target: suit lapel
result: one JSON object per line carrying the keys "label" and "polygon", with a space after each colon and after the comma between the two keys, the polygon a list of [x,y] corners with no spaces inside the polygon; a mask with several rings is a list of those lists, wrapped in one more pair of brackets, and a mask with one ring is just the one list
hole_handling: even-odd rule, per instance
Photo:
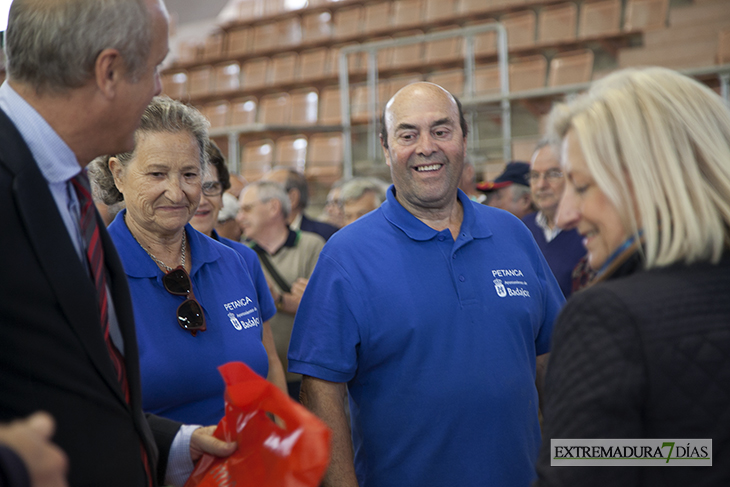
{"label": "suit lapel", "polygon": [[98,304],[92,282],[78,256],[45,180],[20,134],[4,113],[0,109],[0,163],[6,166],[15,176],[12,188],[14,198],[29,241],[46,276],[58,299],[59,304],[71,327],[89,355],[91,361],[118,398],[126,403],[120,386],[117,381],[114,366],[109,357],[101,331]]}

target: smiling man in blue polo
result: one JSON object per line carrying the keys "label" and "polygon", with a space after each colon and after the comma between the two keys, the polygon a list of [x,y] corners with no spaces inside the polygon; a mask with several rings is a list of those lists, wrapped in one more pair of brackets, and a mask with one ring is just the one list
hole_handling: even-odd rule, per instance
{"label": "smiling man in blue polo", "polygon": [[[467,128],[459,102],[441,87],[428,83],[414,83],[402,89],[387,103],[381,140],[393,182],[381,207],[337,232],[324,247],[298,309],[289,351],[289,371],[303,374],[302,402],[333,427],[332,460],[324,485],[343,487],[465,486],[484,485],[527,487],[534,478],[534,465],[540,444],[537,379],[548,353],[553,321],[563,301],[562,293],[528,229],[510,213],[474,203],[457,188],[466,155]],[[348,391],[351,425],[346,419]]]}

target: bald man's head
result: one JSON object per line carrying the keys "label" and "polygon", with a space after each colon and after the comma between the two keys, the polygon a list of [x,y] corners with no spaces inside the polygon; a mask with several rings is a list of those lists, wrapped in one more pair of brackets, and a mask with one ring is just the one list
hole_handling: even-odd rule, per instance
{"label": "bald man's head", "polygon": [[468,128],[466,120],[464,116],[462,106],[458,98],[453,95],[442,87],[436,84],[428,82],[417,82],[408,85],[397,92],[388,102],[385,107],[381,120],[381,142],[384,148],[388,149],[388,132],[389,122],[392,122],[392,107],[397,98],[405,97],[410,98],[417,94],[429,93],[436,97],[444,96],[448,96],[454,104],[457,110],[459,119],[459,123],[464,139],[468,133]]}

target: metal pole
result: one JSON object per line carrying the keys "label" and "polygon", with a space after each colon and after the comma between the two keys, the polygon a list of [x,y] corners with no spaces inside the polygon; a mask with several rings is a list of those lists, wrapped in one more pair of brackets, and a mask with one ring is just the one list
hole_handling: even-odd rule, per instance
{"label": "metal pole", "polygon": [[241,160],[238,149],[238,134],[234,132],[230,132],[228,135],[228,168],[232,171],[238,174],[242,174],[242,167]]}
{"label": "metal pole", "polygon": [[341,121],[343,128],[342,134],[343,140],[343,150],[344,154],[343,163],[343,177],[347,179],[351,178],[353,173],[352,168],[352,132],[350,114],[349,79],[348,69],[347,52],[340,51],[339,58],[339,75],[341,103]]}
{"label": "metal pole", "polygon": [[720,75],[721,96],[730,107],[730,73],[724,73]]}
{"label": "metal pole", "polygon": [[[474,40],[473,33],[466,36],[464,72],[464,93],[467,98],[472,98],[474,94],[474,77],[475,63]],[[467,147],[474,151],[479,149],[479,140],[477,131],[474,122],[475,118],[474,113],[474,109],[471,108],[467,110],[467,122],[470,129],[468,133],[467,142]]]}
{"label": "metal pole", "polygon": [[512,157],[511,134],[511,106],[508,98],[509,92],[509,84],[507,34],[506,30],[502,24],[496,24],[497,30],[499,72],[500,70],[501,94],[503,97],[501,101],[502,115],[503,156],[505,163],[509,162]]}
{"label": "metal pole", "polygon": [[378,83],[377,53],[377,49],[373,48],[368,51],[368,111],[369,115],[368,134],[368,159],[373,162],[376,157],[378,149],[377,132],[376,128],[377,124],[379,96]]}

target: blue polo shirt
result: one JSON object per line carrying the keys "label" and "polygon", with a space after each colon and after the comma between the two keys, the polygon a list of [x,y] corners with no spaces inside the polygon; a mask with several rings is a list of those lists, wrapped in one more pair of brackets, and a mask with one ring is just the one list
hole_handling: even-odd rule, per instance
{"label": "blue polo shirt", "polygon": [[252,280],[256,289],[261,311],[262,320],[267,321],[273,317],[276,313],[276,307],[267,282],[257,255],[255,251],[243,244],[224,237],[220,237],[214,229],[211,234],[213,239],[235,250],[243,257]]}
{"label": "blue polo shirt", "polygon": [[206,318],[207,330],[194,337],[177,324],[176,309],[184,301],[184,297],[170,294],[164,287],[162,281],[163,273],[132,236],[124,220],[126,209],[118,215],[109,227],[109,232],[116,246],[128,278],[133,303],[139,349],[143,407],[145,411],[188,424],[217,424],[224,415],[224,383],[216,367],[231,361],[242,361],[264,378],[268,372],[268,358],[262,343],[262,319],[255,288],[243,259],[238,253],[198,232],[188,224],[185,228],[190,249],[192,268],[190,274],[196,299],[201,303]]}
{"label": "blue polo shirt", "polygon": [[458,196],[465,213],[461,229],[455,241],[448,230],[436,231],[417,219],[397,202],[392,185],[382,206],[335,233],[323,249],[297,313],[288,356],[290,371],[348,385],[356,472],[361,487],[473,485],[528,486],[535,476],[534,465],[541,440],[538,419],[538,398],[535,386],[535,357],[548,352],[553,322],[564,300],[558,286],[530,232],[512,214],[472,202],[460,190]]}

